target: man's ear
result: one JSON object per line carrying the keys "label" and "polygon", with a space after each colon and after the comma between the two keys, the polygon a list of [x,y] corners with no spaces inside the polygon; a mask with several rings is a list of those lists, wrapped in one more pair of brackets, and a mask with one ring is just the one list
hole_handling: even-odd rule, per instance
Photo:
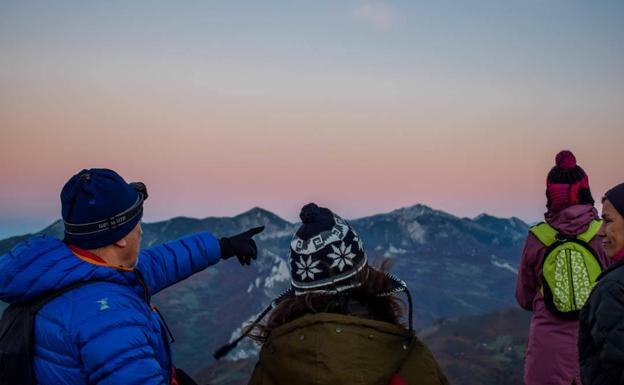
{"label": "man's ear", "polygon": [[127,247],[128,243],[126,237],[123,238],[115,242],[115,245],[118,247],[123,248]]}

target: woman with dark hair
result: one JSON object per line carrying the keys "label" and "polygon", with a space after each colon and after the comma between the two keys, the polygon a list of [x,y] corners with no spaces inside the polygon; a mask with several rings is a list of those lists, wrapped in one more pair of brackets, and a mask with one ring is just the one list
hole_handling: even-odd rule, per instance
{"label": "woman with dark hair", "polygon": [[[238,340],[219,351],[215,356],[222,356],[247,334],[262,344],[259,360],[250,380],[249,385],[338,385],[342,384],[447,385],[448,381],[425,345],[413,334],[411,314],[411,298],[404,282],[387,273],[385,265],[379,270],[370,267],[360,239],[348,223],[327,209],[309,203],[301,211],[302,224],[293,238],[290,251],[291,289],[278,298]],[[394,294],[406,292],[409,305],[409,327],[402,326],[403,304]],[[271,309],[271,313],[265,325],[258,323]]]}
{"label": "woman with dark hair", "polygon": [[547,209],[544,222],[532,227],[526,240],[519,267],[515,297],[522,308],[533,312],[525,360],[524,381],[526,385],[566,385],[575,384],[580,385],[577,342],[579,310],[586,300],[597,277],[607,262],[597,234],[600,224],[590,190],[588,177],[582,168],[576,164],[576,159],[570,151],[562,151],[556,155],[556,164],[547,175]]}
{"label": "woman with dark hair", "polygon": [[612,264],[598,277],[598,282],[580,315],[579,338],[580,368],[583,385],[624,385],[624,268],[624,201],[624,182],[609,190],[603,198],[603,206],[602,211],[603,223],[599,233],[606,254]]}

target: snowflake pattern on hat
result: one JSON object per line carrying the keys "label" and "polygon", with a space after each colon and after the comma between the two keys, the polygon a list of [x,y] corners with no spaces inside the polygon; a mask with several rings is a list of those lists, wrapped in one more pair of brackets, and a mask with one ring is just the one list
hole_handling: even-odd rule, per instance
{"label": "snowflake pattern on hat", "polygon": [[346,221],[333,213],[334,225],[319,233],[313,235],[309,238],[301,239],[296,233],[291,242],[291,247],[289,260],[291,272],[291,283],[296,295],[312,292],[335,292],[358,286],[358,282],[354,281],[357,274],[367,266],[367,257],[363,247],[362,240]]}
{"label": "snowflake pattern on hat", "polygon": [[317,266],[320,264],[320,261],[313,261],[312,263],[312,259],[309,255],[307,260],[304,260],[303,256],[300,256],[300,261],[295,261],[295,265],[296,265],[298,269],[296,273],[301,276],[301,279],[305,279],[310,278],[308,279],[314,280],[315,276],[313,275],[323,272],[315,266]]}
{"label": "snowflake pattern on hat", "polygon": [[353,258],[357,255],[351,252],[352,246],[345,246],[345,242],[341,242],[341,244],[339,248],[333,245],[331,245],[334,252],[327,255],[327,257],[331,258],[334,260],[330,268],[338,266],[339,271],[343,272],[345,265],[353,266]]}

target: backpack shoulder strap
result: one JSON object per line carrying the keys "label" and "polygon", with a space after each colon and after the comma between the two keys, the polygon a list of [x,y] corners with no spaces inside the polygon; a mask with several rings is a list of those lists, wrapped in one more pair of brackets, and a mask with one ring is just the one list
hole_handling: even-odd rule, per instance
{"label": "backpack shoulder strap", "polygon": [[546,246],[550,246],[557,241],[556,236],[557,238],[558,231],[547,223],[543,222],[529,228],[529,231],[538,238],[539,241]]}
{"label": "backpack shoulder strap", "polygon": [[586,231],[578,235],[577,238],[578,239],[584,242],[589,243],[597,234],[600,229],[602,222],[601,220],[593,220]]}
{"label": "backpack shoulder strap", "polygon": [[81,281],[55,291],[48,292],[25,302],[14,303],[4,310],[0,323],[0,385],[32,385],[37,384],[34,369],[34,332],[36,313],[53,299],[78,287],[89,284],[96,281]]}

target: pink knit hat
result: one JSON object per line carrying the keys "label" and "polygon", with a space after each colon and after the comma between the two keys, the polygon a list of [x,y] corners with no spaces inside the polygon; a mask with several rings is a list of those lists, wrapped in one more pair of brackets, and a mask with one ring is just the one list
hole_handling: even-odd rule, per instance
{"label": "pink knit hat", "polygon": [[547,188],[546,192],[547,198],[547,207],[549,211],[554,212],[560,211],[570,206],[578,204],[595,204],[591,194],[588,177],[583,169],[577,165],[576,158],[571,151],[565,150],[557,154],[555,160],[556,165],[550,170],[547,179]]}

